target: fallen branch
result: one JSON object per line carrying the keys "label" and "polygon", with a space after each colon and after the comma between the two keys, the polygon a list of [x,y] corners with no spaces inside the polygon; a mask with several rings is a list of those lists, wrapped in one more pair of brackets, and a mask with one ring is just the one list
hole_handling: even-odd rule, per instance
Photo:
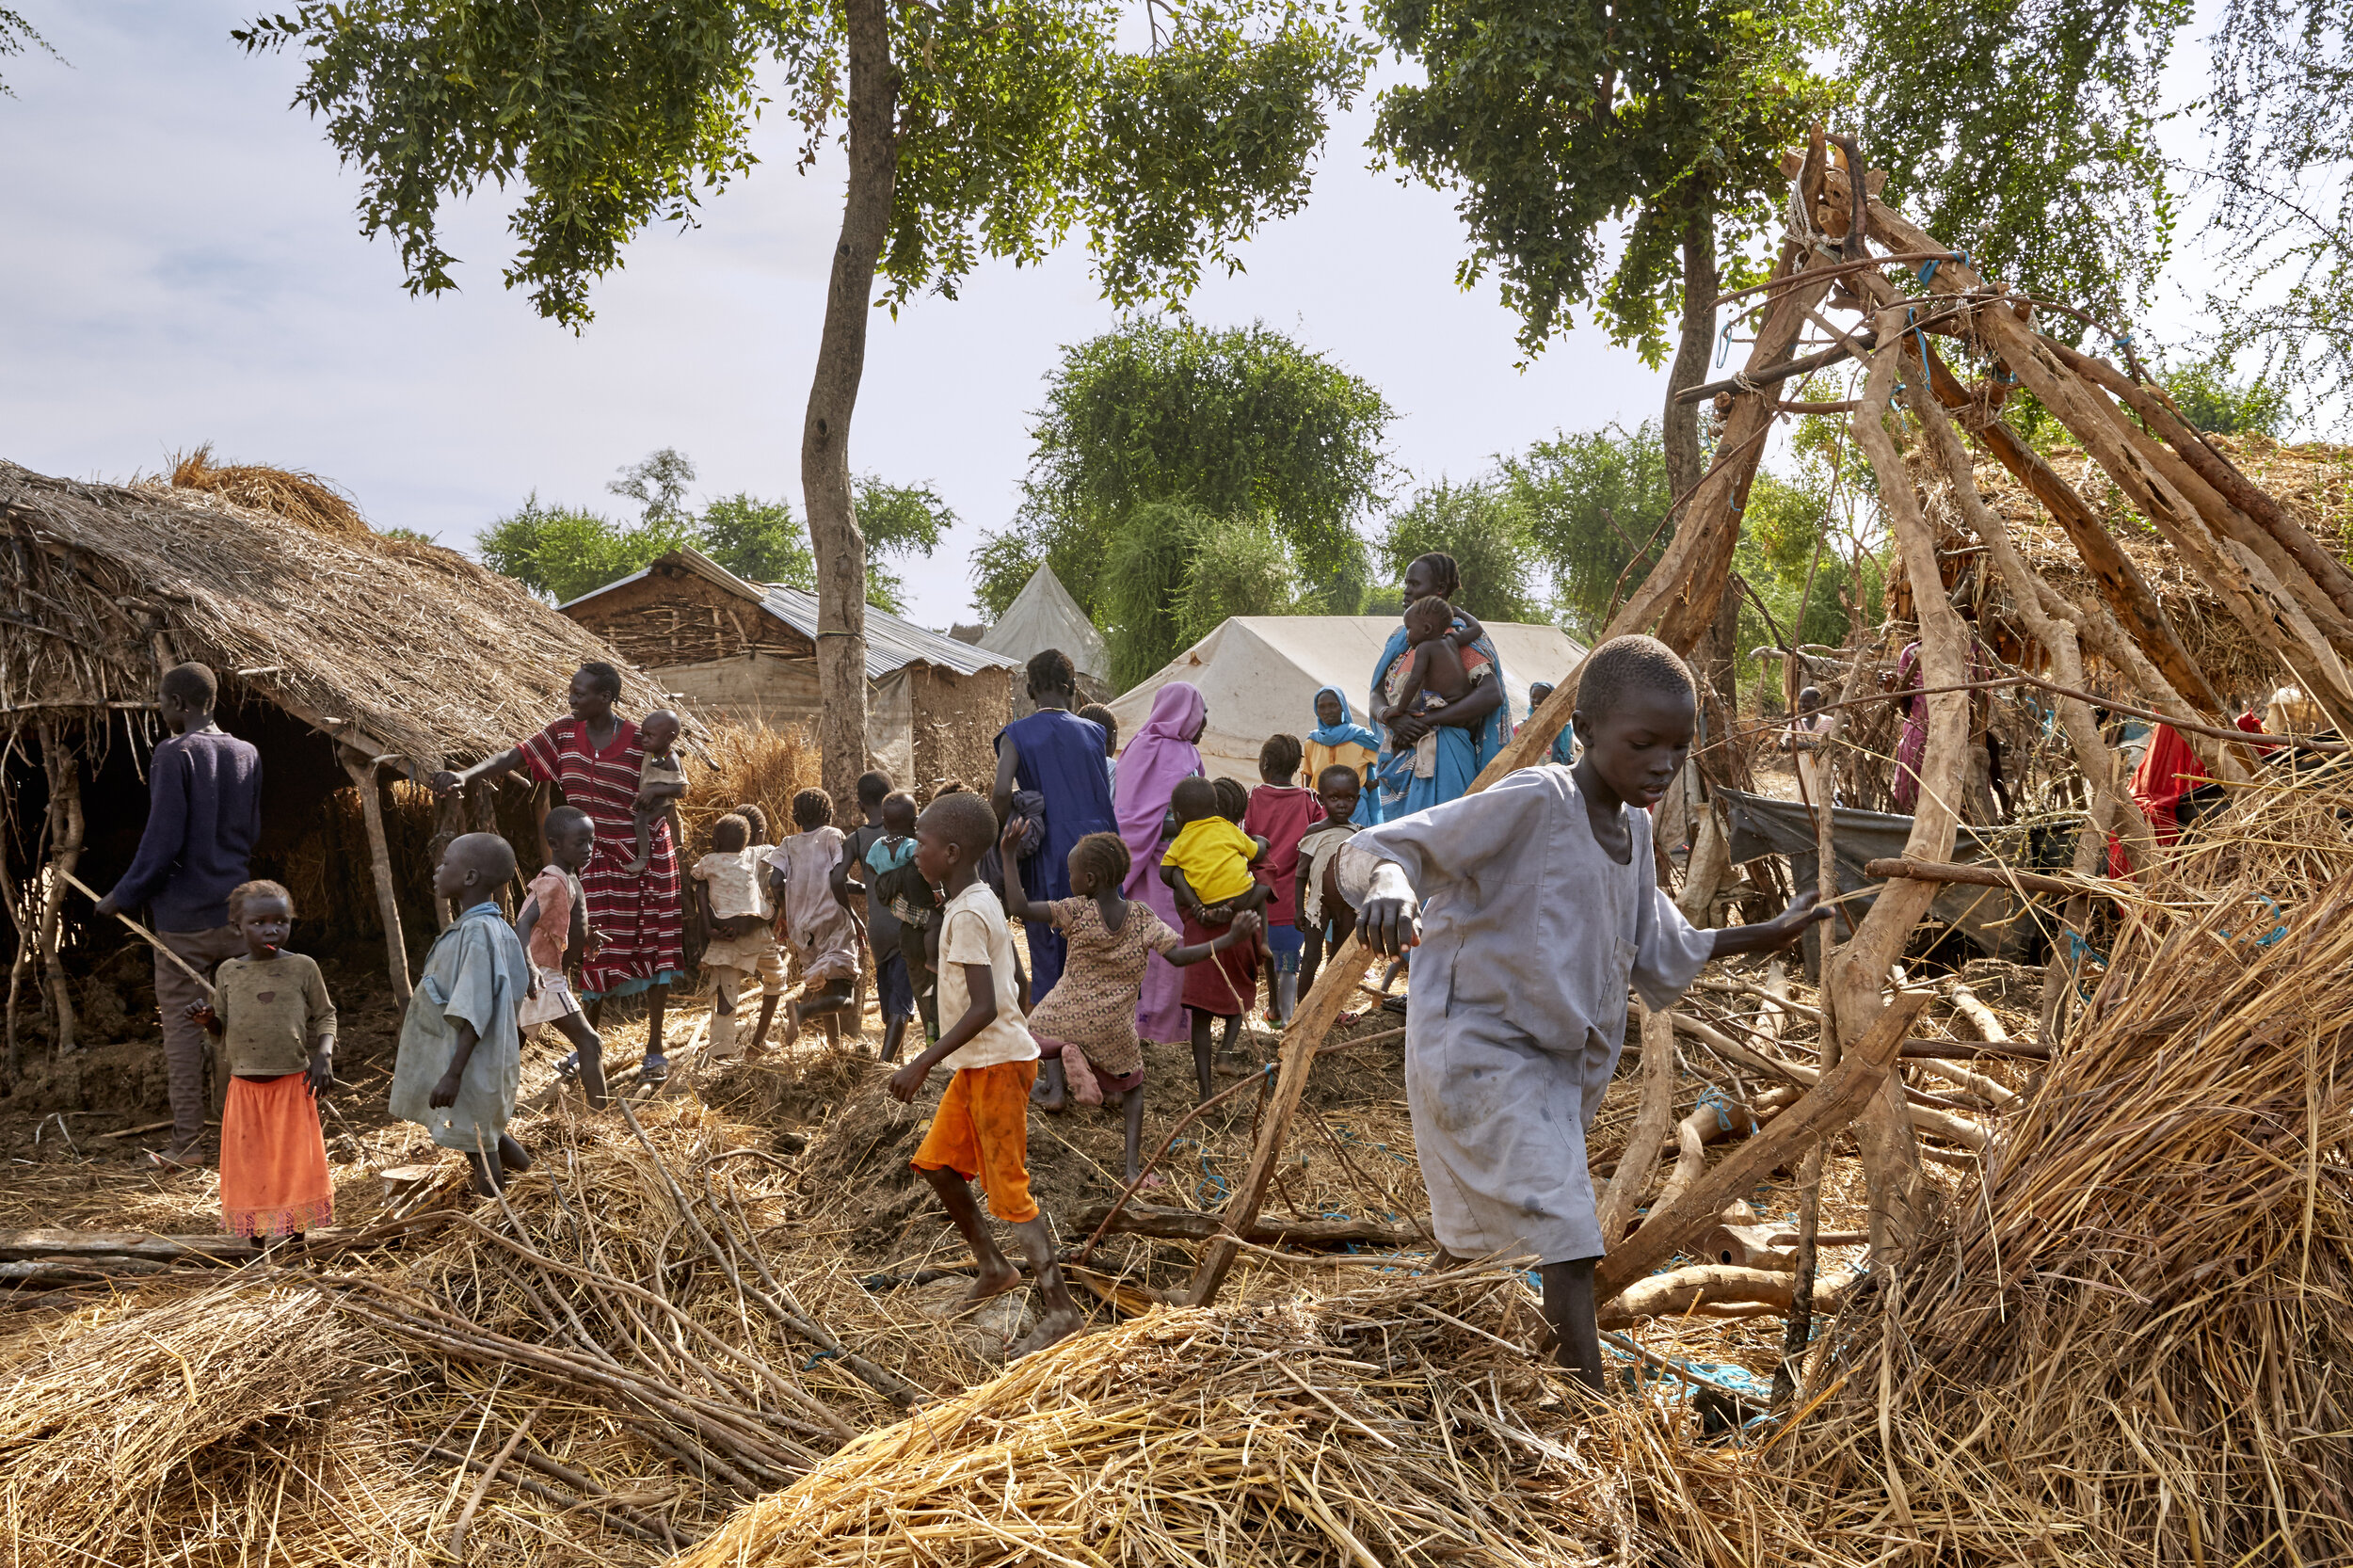
{"label": "fallen branch", "polygon": [[1865,868],[1865,876],[2004,888],[2024,894],[2039,892],[2065,896],[2083,894],[2116,896],[2117,887],[2102,879],[2061,877],[2014,871],[2001,866],[1921,861],[1901,857],[1868,860]]}
{"label": "fallen branch", "polygon": [[[1599,1317],[1603,1328],[1621,1328],[1640,1319],[1692,1315],[1716,1317],[1772,1315],[1788,1310],[1792,1301],[1794,1275],[1786,1272],[1711,1264],[1685,1268],[1637,1281],[1613,1299]],[[1834,1311],[1837,1298],[1817,1289],[1814,1298],[1818,1310]]]}
{"label": "fallen branch", "polygon": [[[1258,1244],[1330,1245],[1360,1241],[1401,1249],[1426,1243],[1420,1231],[1410,1223],[1391,1224],[1370,1219],[1308,1220],[1273,1218],[1262,1214],[1252,1225],[1244,1239]],[[1131,1204],[1118,1209],[1108,1204],[1089,1208],[1071,1220],[1072,1229],[1093,1231],[1108,1225],[1108,1233],[1125,1233],[1176,1240],[1206,1241],[1223,1232],[1222,1217],[1215,1212]]]}

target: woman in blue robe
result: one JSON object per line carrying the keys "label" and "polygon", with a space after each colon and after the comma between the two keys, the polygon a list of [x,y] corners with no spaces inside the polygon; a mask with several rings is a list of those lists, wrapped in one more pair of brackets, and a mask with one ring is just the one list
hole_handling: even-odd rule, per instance
{"label": "woman in blue robe", "polygon": [[[1466,669],[1476,670],[1473,687],[1462,698],[1427,713],[1410,712],[1417,694],[1402,694],[1402,700],[1392,706],[1385,692],[1393,667],[1411,653],[1401,621],[1385,645],[1372,676],[1369,714],[1384,739],[1374,769],[1381,821],[1385,822],[1461,797],[1485,763],[1501,751],[1511,736],[1510,709],[1505,697],[1503,671],[1491,636],[1481,636],[1465,650]],[[1402,586],[1405,603],[1435,594],[1451,601],[1462,590],[1459,569],[1451,555],[1433,552],[1417,558],[1406,568]],[[1435,766],[1427,777],[1416,775],[1416,744],[1426,732],[1436,735]],[[1481,672],[1473,654],[1484,657]]]}
{"label": "woman in blue robe", "polygon": [[[1005,728],[996,739],[999,763],[990,801],[1001,824],[1012,814],[1016,791],[1043,797],[1044,840],[1017,865],[1025,898],[1035,905],[1071,896],[1066,857],[1079,840],[1093,832],[1118,832],[1109,773],[1105,766],[1106,735],[1100,726],[1071,712],[1080,701],[1073,661],[1057,649],[1047,649],[1028,661],[1028,690],[1037,711]],[[1050,992],[1064,969],[1066,943],[1064,936],[1042,918],[1023,922],[1030,951],[1032,1004]]]}

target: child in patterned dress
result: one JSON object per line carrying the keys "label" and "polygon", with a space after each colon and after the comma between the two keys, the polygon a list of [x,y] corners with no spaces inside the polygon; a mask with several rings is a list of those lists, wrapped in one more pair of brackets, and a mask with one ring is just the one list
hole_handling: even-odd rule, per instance
{"label": "child in patterned dress", "polygon": [[[1067,964],[1061,980],[1028,1019],[1045,1063],[1038,1105],[1050,1114],[1064,1112],[1072,1083],[1098,1085],[1100,1100],[1119,1095],[1126,1120],[1127,1181],[1138,1178],[1144,1072],[1136,1015],[1147,952],[1158,952],[1172,965],[1185,968],[1257,936],[1259,915],[1244,910],[1212,940],[1188,945],[1145,904],[1121,896],[1131,857],[1116,833],[1094,833],[1081,838],[1067,856],[1072,897],[1040,905],[1028,904],[1016,879],[1007,879],[1006,913],[1017,920],[1048,919],[1068,939]],[[1007,828],[1006,844],[1014,844],[1022,825],[1016,823]]]}

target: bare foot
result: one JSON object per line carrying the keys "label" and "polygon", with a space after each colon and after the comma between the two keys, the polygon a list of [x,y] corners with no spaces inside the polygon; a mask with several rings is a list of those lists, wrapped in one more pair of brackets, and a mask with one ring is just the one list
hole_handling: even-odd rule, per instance
{"label": "bare foot", "polygon": [[1000,1258],[994,1270],[983,1265],[970,1289],[958,1301],[958,1311],[967,1311],[1012,1289],[1021,1282],[1021,1275],[1014,1266]]}
{"label": "bare foot", "polygon": [[1032,1093],[1039,1110],[1046,1113],[1056,1115],[1064,1113],[1067,1105],[1066,1097],[1063,1093],[1048,1090]]}
{"label": "bare foot", "polygon": [[1083,1325],[1083,1319],[1075,1308],[1066,1308],[1046,1315],[1032,1331],[1014,1345],[1008,1352],[1008,1360],[1014,1360],[1048,1348],[1069,1336]]}

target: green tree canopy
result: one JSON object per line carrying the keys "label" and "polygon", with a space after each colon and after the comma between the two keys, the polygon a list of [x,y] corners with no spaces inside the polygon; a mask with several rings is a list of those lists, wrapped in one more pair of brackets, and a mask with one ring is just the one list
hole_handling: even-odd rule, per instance
{"label": "green tree canopy", "polygon": [[1179,320],[1141,319],[1064,350],[1038,417],[1021,511],[1008,530],[984,536],[973,561],[977,599],[992,614],[1001,613],[1043,559],[1099,624],[1113,625],[1111,544],[1142,505],[1178,502],[1199,516],[1260,519],[1279,536],[1306,582],[1326,600],[1353,610],[1364,584],[1363,544],[1354,525],[1382,501],[1392,472],[1382,442],[1394,412],[1375,387],[1263,324],[1220,330]]}
{"label": "green tree canopy", "polygon": [[1113,685],[1125,687],[1144,680],[1230,616],[1319,614],[1321,599],[1306,586],[1287,541],[1265,517],[1209,515],[1180,502],[1147,502],[1134,508],[1110,539],[1100,587]]}
{"label": "green tree canopy", "polygon": [[1391,513],[1379,540],[1378,554],[1387,584],[1400,583],[1410,561],[1426,552],[1443,552],[1455,558],[1463,583],[1456,603],[1481,620],[1526,622],[1545,620],[1541,585],[1543,567],[1524,512],[1508,486],[1489,478],[1457,486],[1443,479],[1417,490],[1403,506]]}
{"label": "green tree canopy", "polygon": [[[29,48],[38,49],[56,57],[56,52],[38,32],[16,10],[0,6],[0,59],[22,54]],[[0,80],[0,96],[15,96],[4,80]]]}
{"label": "green tree canopy", "polygon": [[1659,425],[1647,421],[1630,432],[1616,423],[1590,432],[1565,433],[1533,443],[1522,454],[1498,458],[1499,484],[1523,520],[1529,539],[1553,577],[1556,608],[1563,623],[1584,641],[1594,637],[1608,619],[1613,599],[1622,598],[1657,560],[1667,541],[1658,526],[1671,502]]}

